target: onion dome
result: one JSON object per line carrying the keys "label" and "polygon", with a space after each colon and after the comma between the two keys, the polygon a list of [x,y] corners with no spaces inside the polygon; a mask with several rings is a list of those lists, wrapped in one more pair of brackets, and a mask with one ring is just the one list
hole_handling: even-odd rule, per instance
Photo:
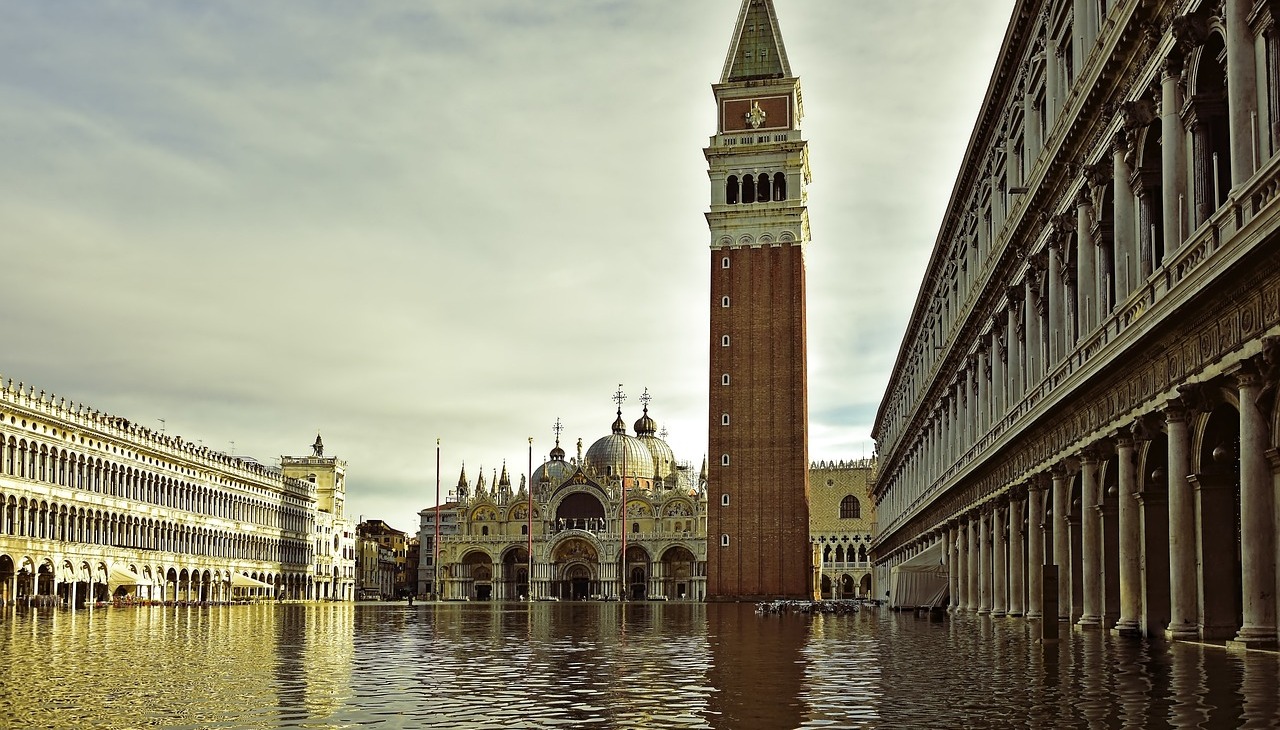
{"label": "onion dome", "polygon": [[538,484],[558,485],[563,483],[575,472],[575,467],[565,461],[565,451],[561,448],[558,435],[556,444],[549,454],[550,462],[545,462],[533,472],[533,480]]}
{"label": "onion dome", "polygon": [[652,479],[654,468],[652,454],[642,441],[626,434],[626,425],[619,410],[618,415],[613,424],[613,433],[594,442],[584,457],[585,467],[602,476],[612,477],[624,474],[629,478]]}
{"label": "onion dome", "polygon": [[657,423],[648,415],[647,404],[644,409],[644,414],[635,424],[638,439],[646,446],[652,457],[652,475],[661,480],[666,480],[671,476],[676,467],[674,455],[669,445],[656,435]]}

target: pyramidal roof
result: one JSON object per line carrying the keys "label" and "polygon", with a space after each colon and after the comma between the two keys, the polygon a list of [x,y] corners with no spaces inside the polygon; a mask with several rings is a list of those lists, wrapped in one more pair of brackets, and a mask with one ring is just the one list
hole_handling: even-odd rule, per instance
{"label": "pyramidal roof", "polygon": [[772,0],[743,0],[726,59],[720,83],[761,79],[790,77],[791,73]]}

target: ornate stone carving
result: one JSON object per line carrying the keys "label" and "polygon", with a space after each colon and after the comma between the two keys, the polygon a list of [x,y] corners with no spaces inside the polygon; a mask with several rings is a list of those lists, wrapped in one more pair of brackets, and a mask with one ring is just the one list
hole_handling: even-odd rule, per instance
{"label": "ornate stone carving", "polygon": [[1144,98],[1126,102],[1120,105],[1120,118],[1122,127],[1126,132],[1131,134],[1148,126],[1157,121],[1154,102],[1149,98]]}

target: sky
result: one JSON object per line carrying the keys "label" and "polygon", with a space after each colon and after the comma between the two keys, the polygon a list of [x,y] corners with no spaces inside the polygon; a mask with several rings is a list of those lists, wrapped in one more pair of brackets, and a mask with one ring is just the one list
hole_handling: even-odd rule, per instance
{"label": "sky", "polygon": [[[273,464],[283,455],[306,455],[319,432],[329,454],[348,461],[348,511],[416,532],[418,511],[435,503],[437,438],[446,494],[465,462],[469,478],[507,466],[516,479],[549,452],[558,418],[568,454],[608,433],[621,383],[627,424],[640,418],[643,391],[677,458],[701,465],[707,438],[710,183],[702,151],[715,129],[714,97],[740,0],[459,0],[171,3],[139,1],[0,2],[0,376],[211,448]],[[807,250],[810,458],[815,461],[872,457],[870,432],[1011,12],[1014,0],[774,0],[791,67],[801,81],[813,179],[807,191],[813,240]]]}

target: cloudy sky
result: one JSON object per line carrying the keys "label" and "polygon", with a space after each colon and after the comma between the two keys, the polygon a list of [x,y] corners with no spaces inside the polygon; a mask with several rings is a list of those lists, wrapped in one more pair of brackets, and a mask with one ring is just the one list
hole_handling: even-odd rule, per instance
{"label": "cloudy sky", "polygon": [[[348,459],[350,509],[410,531],[435,496],[435,442],[440,438],[446,491],[465,460],[469,475],[502,467],[525,472],[531,435],[535,463],[550,449],[557,417],[568,452],[609,432],[618,384],[630,398],[622,409],[629,424],[639,417],[643,389],[678,458],[701,463],[706,445],[709,185],[702,151],[715,127],[711,84],[718,80],[740,0],[415,0],[403,2],[0,2],[0,375],[217,449],[273,463],[282,454],[305,454],[319,430],[330,453]],[[814,241],[808,250],[811,459],[871,456],[870,428],[1007,22],[1013,0],[775,0],[792,70],[801,77],[813,174],[809,202]]]}

